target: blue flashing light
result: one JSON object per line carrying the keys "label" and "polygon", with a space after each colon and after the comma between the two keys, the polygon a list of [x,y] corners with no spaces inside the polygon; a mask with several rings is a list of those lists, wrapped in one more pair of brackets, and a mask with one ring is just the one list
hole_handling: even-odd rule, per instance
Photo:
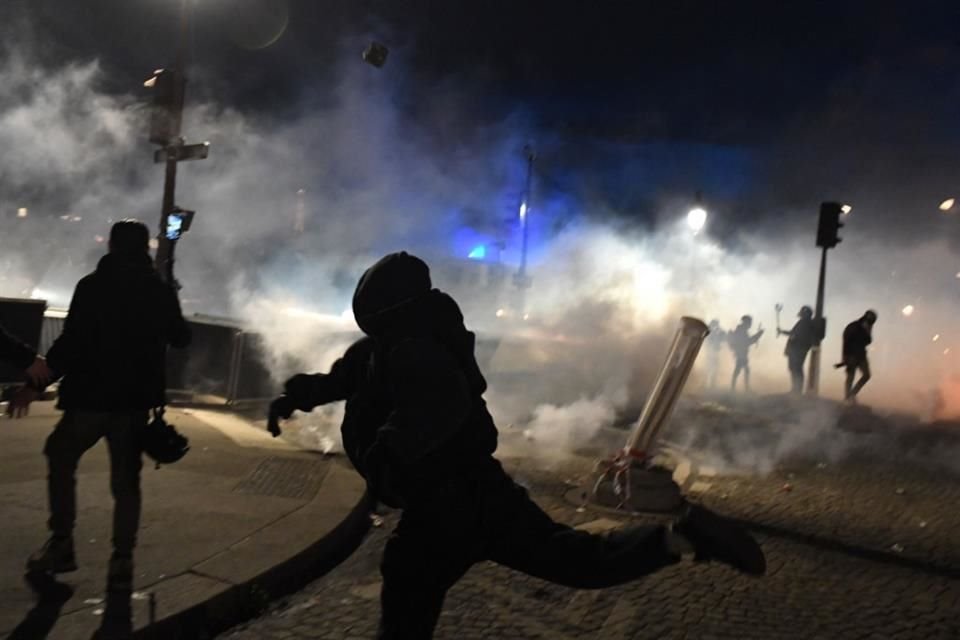
{"label": "blue flashing light", "polygon": [[486,245],[478,245],[472,249],[468,255],[468,259],[481,260],[485,259],[486,255]]}

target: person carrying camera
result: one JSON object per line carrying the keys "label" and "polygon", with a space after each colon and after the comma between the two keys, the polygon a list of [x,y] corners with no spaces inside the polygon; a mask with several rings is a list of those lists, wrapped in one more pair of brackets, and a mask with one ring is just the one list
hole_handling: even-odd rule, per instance
{"label": "person carrying camera", "polygon": [[72,533],[76,515],[75,475],[81,455],[105,437],[109,447],[112,493],[114,497],[113,550],[108,570],[107,593],[132,592],[133,560],[141,509],[140,476],[142,451],[141,436],[147,424],[149,411],[165,404],[165,362],[167,346],[184,347],[190,343],[190,329],[182,315],[176,290],[159,278],[149,254],[149,229],[137,220],[123,220],[112,225],[108,253],[99,262],[95,271],[78,281],[62,333],[47,352],[47,363],[57,377],[61,376],[58,406],[64,413],[43,448],[48,461],[49,528],[52,536],[28,561],[27,570],[59,573],[77,569]]}

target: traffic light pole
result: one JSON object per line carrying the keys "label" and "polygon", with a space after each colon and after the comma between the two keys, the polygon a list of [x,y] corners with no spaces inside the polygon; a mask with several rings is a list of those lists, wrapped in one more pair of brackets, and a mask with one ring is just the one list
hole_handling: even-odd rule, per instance
{"label": "traffic light pole", "polygon": [[815,325],[818,329],[817,338],[811,349],[811,357],[809,367],[808,384],[807,393],[811,396],[818,396],[821,356],[821,338],[819,332],[819,328],[823,326],[823,321],[825,280],[828,248],[824,247],[822,250],[817,295],[815,315]]}

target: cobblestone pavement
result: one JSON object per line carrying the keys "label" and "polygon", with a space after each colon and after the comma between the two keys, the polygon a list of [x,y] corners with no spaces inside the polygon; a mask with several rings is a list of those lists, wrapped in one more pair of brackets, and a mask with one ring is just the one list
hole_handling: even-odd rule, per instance
{"label": "cobblestone pavement", "polygon": [[960,503],[960,483],[936,471],[905,465],[894,467],[867,460],[845,462],[841,467],[808,462],[786,465],[765,476],[723,476],[703,479],[701,500],[706,504],[729,515],[751,522],[871,551],[886,553],[904,560],[928,564],[960,577],[960,510],[954,507]]}
{"label": "cobblestone pavement", "polygon": [[[491,638],[520,639],[733,638],[960,638],[960,581],[917,566],[905,566],[875,561],[780,536],[759,534],[769,561],[769,575],[760,579],[745,578],[722,566],[683,563],[625,586],[597,591],[580,591],[559,587],[486,562],[475,567],[449,593],[435,638]],[[231,640],[313,638],[346,640],[373,637],[378,616],[379,554],[397,515],[391,513],[347,562],[293,596],[276,604],[260,617],[223,635]],[[569,489],[569,474],[561,470],[545,471],[508,464],[546,510],[557,519],[572,524],[625,521],[606,513],[582,512],[561,498]],[[750,512],[752,496],[776,487],[781,479],[770,477],[749,490],[738,484],[737,493],[743,500],[717,498],[719,507],[726,512],[742,510],[741,516],[780,512],[776,508]],[[926,543],[930,550],[943,550],[942,562],[952,562],[956,549],[947,549],[948,531],[939,532]],[[905,495],[877,493],[891,511],[901,510],[915,496],[911,488]],[[784,497],[772,491],[774,497],[796,507],[808,489],[800,488]],[[904,523],[929,515],[918,500],[916,511],[902,517]],[[858,518],[869,510],[866,506],[856,512]],[[824,477],[828,469],[816,469]]]}

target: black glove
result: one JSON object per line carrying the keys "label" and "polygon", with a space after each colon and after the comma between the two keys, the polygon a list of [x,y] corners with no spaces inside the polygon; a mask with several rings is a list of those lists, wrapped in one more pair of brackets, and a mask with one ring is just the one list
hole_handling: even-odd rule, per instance
{"label": "black glove", "polygon": [[282,395],[271,402],[268,415],[268,431],[275,437],[281,435],[281,429],[279,425],[280,419],[289,419],[296,408],[291,398],[286,395]]}

